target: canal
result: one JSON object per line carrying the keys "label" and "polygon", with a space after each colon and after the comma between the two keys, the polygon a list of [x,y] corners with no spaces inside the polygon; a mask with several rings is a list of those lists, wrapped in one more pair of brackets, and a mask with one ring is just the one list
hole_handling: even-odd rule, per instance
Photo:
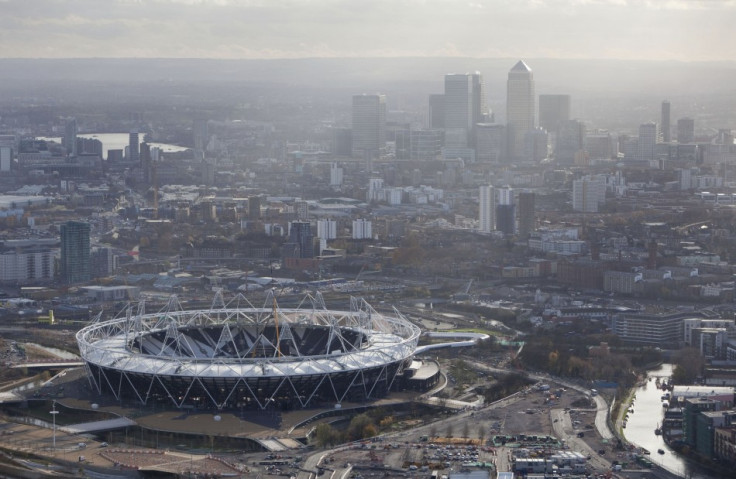
{"label": "canal", "polygon": [[[626,427],[623,431],[628,442],[650,451],[650,460],[654,463],[681,477],[707,479],[713,477],[697,465],[679,455],[665,444],[662,435],[655,435],[655,429],[662,423],[664,414],[661,397],[665,393],[655,385],[656,378],[667,379],[671,376],[674,366],[670,364],[663,364],[659,369],[649,371],[648,376],[652,379],[636,390],[633,406],[634,412],[629,414]],[[665,454],[658,454],[659,450],[663,450]]]}

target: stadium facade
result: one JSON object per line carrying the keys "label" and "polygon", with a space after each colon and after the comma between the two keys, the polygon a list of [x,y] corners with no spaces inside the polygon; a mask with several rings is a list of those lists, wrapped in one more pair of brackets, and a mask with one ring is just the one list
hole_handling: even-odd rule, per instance
{"label": "stadium facade", "polygon": [[146,313],[144,303],[126,308],[122,316],[106,321],[98,320],[80,330],[76,337],[91,385],[99,393],[111,393],[117,400],[132,400],[141,404],[168,403],[178,408],[193,407],[208,409],[240,408],[257,409],[277,408],[288,409],[325,406],[380,398],[411,373],[411,364],[421,331],[394,309],[392,314],[377,313],[364,299],[352,298],[349,311],[328,310],[319,294],[305,296],[296,308],[280,308],[271,292],[262,307],[256,308],[241,294],[225,304],[222,294],[217,293],[210,309],[184,310],[175,296],[171,297],[166,307],[157,313]]}

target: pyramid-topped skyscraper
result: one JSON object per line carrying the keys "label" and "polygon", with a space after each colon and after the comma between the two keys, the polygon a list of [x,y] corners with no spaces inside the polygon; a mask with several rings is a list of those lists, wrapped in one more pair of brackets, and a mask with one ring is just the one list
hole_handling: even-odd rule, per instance
{"label": "pyramid-topped skyscraper", "polygon": [[535,127],[535,90],[532,70],[520,59],[509,72],[507,84],[507,112],[506,119],[508,135],[508,156],[511,161],[517,160],[523,156],[525,135]]}

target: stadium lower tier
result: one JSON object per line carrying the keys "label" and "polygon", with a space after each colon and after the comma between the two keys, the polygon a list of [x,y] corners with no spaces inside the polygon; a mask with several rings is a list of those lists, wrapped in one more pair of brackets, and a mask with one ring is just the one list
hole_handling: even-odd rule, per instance
{"label": "stadium lower tier", "polygon": [[397,361],[383,366],[361,370],[311,375],[256,377],[200,377],[145,374],[102,367],[87,362],[88,376],[95,389],[100,393],[109,393],[119,400],[131,400],[144,405],[167,403],[177,408],[188,407],[224,409],[229,408],[263,409],[274,408],[285,410],[321,406],[346,402],[361,402],[386,396],[391,389],[404,388],[408,379],[402,376],[407,361]]}

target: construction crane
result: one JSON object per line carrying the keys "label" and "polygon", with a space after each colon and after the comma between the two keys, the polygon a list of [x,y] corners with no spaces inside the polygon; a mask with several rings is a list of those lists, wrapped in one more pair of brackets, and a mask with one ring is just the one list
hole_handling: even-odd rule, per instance
{"label": "construction crane", "polygon": [[275,294],[273,297],[273,314],[276,336],[276,347],[277,357],[281,358],[280,343],[279,331],[278,320],[278,312]]}
{"label": "construction crane", "polygon": [[158,219],[159,195],[159,188],[157,178],[157,168],[156,163],[157,162],[153,161],[151,167],[152,165],[152,180],[154,191],[153,189],[154,196],[153,201],[154,215],[154,219]]}
{"label": "construction crane", "polygon": [[474,278],[471,278],[467,284],[464,290],[464,294],[467,295],[468,295],[471,287],[474,280]]}
{"label": "construction crane", "polygon": [[463,301],[461,300],[465,300],[469,299],[469,292],[473,283],[474,279],[471,278],[462,290],[458,291],[454,296],[453,299]]}

